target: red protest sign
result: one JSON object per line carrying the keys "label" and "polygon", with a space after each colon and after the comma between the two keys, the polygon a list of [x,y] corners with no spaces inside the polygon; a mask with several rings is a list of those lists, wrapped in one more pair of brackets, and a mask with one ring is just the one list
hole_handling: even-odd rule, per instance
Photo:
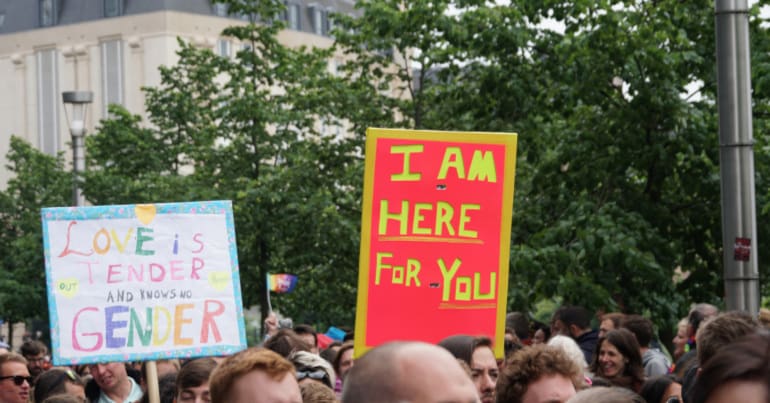
{"label": "red protest sign", "polygon": [[[355,355],[359,356],[372,347],[392,340],[420,340],[434,343],[452,334],[486,335],[497,340],[503,339],[507,292],[511,217],[512,212],[517,135],[501,133],[474,133],[369,129],[367,135],[361,251],[359,265],[359,288],[356,319]],[[496,355],[502,356],[502,343],[496,343]]]}

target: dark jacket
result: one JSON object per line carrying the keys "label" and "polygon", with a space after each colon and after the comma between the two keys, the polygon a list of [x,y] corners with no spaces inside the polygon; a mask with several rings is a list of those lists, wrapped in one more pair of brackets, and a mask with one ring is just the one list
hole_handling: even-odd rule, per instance
{"label": "dark jacket", "polygon": [[587,363],[590,365],[592,362],[593,357],[598,341],[598,330],[591,330],[583,334],[575,339],[578,345],[583,353]]}

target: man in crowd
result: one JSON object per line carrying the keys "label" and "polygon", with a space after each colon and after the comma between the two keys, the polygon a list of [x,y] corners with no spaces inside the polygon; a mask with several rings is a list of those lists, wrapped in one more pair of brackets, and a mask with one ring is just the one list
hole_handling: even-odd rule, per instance
{"label": "man in crowd", "polygon": [[26,361],[23,356],[12,352],[0,354],[0,403],[27,403],[31,392],[31,379]]}
{"label": "man in crowd", "polygon": [[315,354],[319,354],[318,347],[318,342],[317,333],[315,329],[311,326],[306,324],[299,324],[294,327],[294,333],[302,339],[311,347],[311,352]]}
{"label": "man in crowd", "polygon": [[356,361],[356,365],[348,373],[342,396],[342,403],[389,403],[403,401],[427,403],[442,402],[465,403],[478,403],[479,401],[474,385],[457,360],[447,350],[434,345],[418,342],[392,342],[372,349]]}
{"label": "man in crowd", "polygon": [[523,349],[516,352],[504,369],[497,383],[497,401],[509,403],[539,403],[543,402],[556,403],[564,403],[585,386],[582,369],[565,355],[561,349],[543,344],[538,344]]}
{"label": "man in crowd", "polygon": [[650,343],[653,339],[654,333],[652,321],[639,315],[629,315],[622,321],[622,327],[627,329],[634,334],[640,346],[640,350],[646,378],[668,374],[670,363],[664,354],[657,350],[650,348]]}
{"label": "man in crowd", "polygon": [[562,306],[553,313],[551,324],[551,334],[554,335],[560,334],[571,337],[575,340],[583,353],[587,362],[592,362],[593,355],[598,341],[598,331],[590,329],[591,314],[584,308],[576,306]]}
{"label": "man in crowd", "polygon": [[263,348],[250,348],[227,358],[214,370],[210,377],[209,386],[212,403],[302,403],[302,398],[300,390],[295,374],[294,366],[290,362],[273,351]]}
{"label": "man in crowd", "polygon": [[27,365],[30,375],[35,379],[49,368],[48,351],[46,345],[39,341],[35,340],[30,340],[23,343],[20,349],[21,353],[27,361]]}
{"label": "man in crowd", "polygon": [[492,346],[491,340],[487,337],[475,337],[464,335],[455,335],[444,339],[438,344],[445,348],[456,358],[467,364],[470,369],[472,380],[483,403],[494,403],[496,398],[496,385],[499,374],[499,370]]}
{"label": "man in crowd", "polygon": [[698,375],[699,368],[706,364],[719,350],[735,342],[743,337],[757,332],[760,327],[757,321],[745,312],[732,311],[719,314],[715,317],[711,317],[700,324],[697,336],[697,353],[696,364],[686,371],[682,383],[682,391],[685,401],[690,401],[689,396],[690,390],[695,382]]}
{"label": "man in crowd", "polygon": [[132,403],[141,399],[143,395],[142,389],[137,381],[133,378],[129,376],[125,364],[120,362],[110,362],[108,363],[89,364],[89,370],[93,378],[86,386],[86,396],[90,401],[98,403]]}

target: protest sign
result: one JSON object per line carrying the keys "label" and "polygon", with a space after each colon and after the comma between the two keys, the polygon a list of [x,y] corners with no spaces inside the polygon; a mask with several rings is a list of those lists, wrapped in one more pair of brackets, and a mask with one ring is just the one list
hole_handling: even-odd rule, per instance
{"label": "protest sign", "polygon": [[[367,130],[366,159],[355,339],[355,355],[360,356],[369,348],[393,340],[418,340],[435,343],[452,334],[485,335],[497,340],[503,339],[507,297],[509,255],[517,136],[513,134],[371,129]],[[495,343],[495,353],[500,358],[503,353],[503,342]]]}
{"label": "protest sign", "polygon": [[209,201],[205,202],[81,207],[45,208],[41,210],[53,357],[56,366],[111,361],[134,361],[230,354],[246,348],[246,343],[232,209],[230,201]]}

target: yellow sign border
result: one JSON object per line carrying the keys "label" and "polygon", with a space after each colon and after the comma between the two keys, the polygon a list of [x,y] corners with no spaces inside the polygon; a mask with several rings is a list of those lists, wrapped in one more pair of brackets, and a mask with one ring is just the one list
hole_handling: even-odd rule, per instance
{"label": "yellow sign border", "polygon": [[375,160],[378,139],[424,140],[472,144],[501,144],[505,146],[504,178],[501,222],[500,229],[500,265],[499,269],[500,279],[498,288],[497,317],[494,352],[497,358],[504,357],[504,340],[508,285],[509,279],[511,224],[514,197],[517,145],[518,133],[486,132],[458,132],[398,129],[368,128],[366,132],[365,165],[360,251],[359,260],[359,271],[354,343],[354,357],[359,357],[374,346],[366,346],[367,313],[368,309],[369,259],[371,250],[371,226]]}

